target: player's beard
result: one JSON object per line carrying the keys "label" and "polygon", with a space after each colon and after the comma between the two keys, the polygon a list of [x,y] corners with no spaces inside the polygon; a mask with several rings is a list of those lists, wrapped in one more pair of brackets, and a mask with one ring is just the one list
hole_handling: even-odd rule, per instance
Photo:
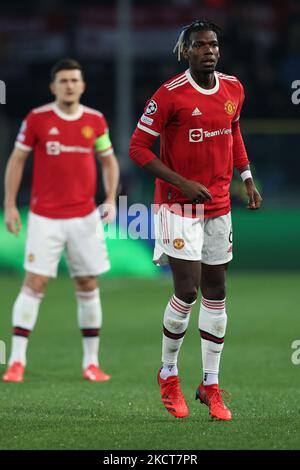
{"label": "player's beard", "polygon": [[77,104],[79,104],[78,100],[74,99],[70,100],[63,100],[62,102],[63,106],[67,108],[71,108],[73,106]]}

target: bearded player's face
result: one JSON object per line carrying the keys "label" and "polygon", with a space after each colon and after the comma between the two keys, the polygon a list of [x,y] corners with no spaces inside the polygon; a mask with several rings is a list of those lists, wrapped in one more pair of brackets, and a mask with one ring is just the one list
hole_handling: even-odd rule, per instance
{"label": "bearded player's face", "polygon": [[192,32],[190,36],[190,42],[189,47],[184,50],[184,56],[189,62],[191,69],[199,73],[211,73],[215,70],[219,57],[220,57],[218,40],[216,34],[212,31],[205,30],[201,31]]}
{"label": "bearded player's face", "polygon": [[85,89],[85,84],[82,78],[81,70],[75,69],[73,70],[62,70],[56,73],[54,81],[51,83],[50,88],[52,92],[55,96],[57,101],[66,104],[70,105],[79,102],[81,96]]}

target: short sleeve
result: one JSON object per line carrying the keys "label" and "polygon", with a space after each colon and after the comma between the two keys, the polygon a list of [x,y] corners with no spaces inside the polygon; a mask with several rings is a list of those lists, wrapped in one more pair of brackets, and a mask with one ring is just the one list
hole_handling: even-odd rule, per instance
{"label": "short sleeve", "polygon": [[36,142],[36,136],[35,129],[34,116],[32,112],[30,112],[26,117],[22,123],[18,134],[16,139],[15,146],[20,149],[26,151],[31,151],[33,148]]}
{"label": "short sleeve", "polygon": [[97,127],[95,143],[94,147],[96,152],[102,156],[108,156],[114,153],[113,149],[112,144],[110,140],[108,126],[105,117],[102,115],[98,118]]}

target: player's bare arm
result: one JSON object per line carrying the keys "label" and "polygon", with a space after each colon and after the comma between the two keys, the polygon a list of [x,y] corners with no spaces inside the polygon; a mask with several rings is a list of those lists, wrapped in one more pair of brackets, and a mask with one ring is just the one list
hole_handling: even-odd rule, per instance
{"label": "player's bare arm", "polygon": [[167,182],[172,184],[178,188],[190,201],[195,202],[203,203],[206,201],[211,201],[212,197],[207,188],[203,185],[195,181],[189,180],[183,177],[169,168],[162,162],[157,158],[155,158],[144,166],[145,169],[154,175],[158,178],[162,179]]}
{"label": "player's bare arm", "polygon": [[[247,208],[250,209],[255,210],[260,208],[262,203],[262,198],[251,176],[244,181],[247,194],[249,199],[248,201]],[[251,166],[247,165],[238,169],[241,175],[244,171],[250,171],[250,167]]]}
{"label": "player's bare arm", "polygon": [[7,164],[5,175],[5,198],[4,202],[5,218],[5,223],[8,230],[15,235],[18,235],[21,229],[21,220],[16,201],[24,169],[25,163],[30,152],[15,148],[11,154]]}
{"label": "player's bare arm", "polygon": [[114,222],[116,215],[116,200],[117,192],[119,181],[119,165],[116,156],[112,154],[108,156],[102,157],[101,154],[97,154],[97,157],[101,164],[102,168],[102,175],[105,192],[106,197],[102,205],[103,212],[102,215],[102,221],[110,223]]}

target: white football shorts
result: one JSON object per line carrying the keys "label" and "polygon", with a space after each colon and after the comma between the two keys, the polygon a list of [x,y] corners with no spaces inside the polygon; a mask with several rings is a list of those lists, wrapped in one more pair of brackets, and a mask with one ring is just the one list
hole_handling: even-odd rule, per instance
{"label": "white football shorts", "polygon": [[71,277],[92,276],[96,276],[109,270],[110,266],[104,235],[103,225],[97,209],[91,213],[83,217],[64,219],[53,219],[41,216],[30,212],[28,218],[27,235],[24,267],[26,271],[50,277],[56,277],[59,261],[64,250]]}
{"label": "white football shorts", "polygon": [[172,212],[162,205],[156,214],[154,214],[155,238],[155,245],[153,257],[153,263],[160,265],[168,264],[168,256],[180,259],[195,261],[200,261],[205,264],[212,265],[224,264],[232,260],[232,232],[231,213],[221,216],[205,218],[199,218],[183,217]]}

